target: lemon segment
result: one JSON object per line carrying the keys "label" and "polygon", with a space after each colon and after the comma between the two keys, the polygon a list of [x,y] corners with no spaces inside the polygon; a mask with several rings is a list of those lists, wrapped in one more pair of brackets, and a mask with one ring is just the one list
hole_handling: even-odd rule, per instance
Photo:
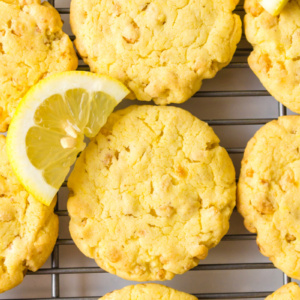
{"label": "lemon segment", "polygon": [[72,71],[56,74],[45,79],[29,90],[20,103],[12,120],[7,136],[7,150],[9,159],[13,169],[20,181],[29,193],[42,203],[49,205],[60,187],[69,171],[70,167],[75,161],[77,156],[85,147],[84,136],[91,138],[95,136],[106,122],[108,117],[116,106],[130,91],[123,84],[112,78],[87,72]]}
{"label": "lemon segment", "polygon": [[272,15],[275,16],[279,15],[280,13],[288,2],[290,0],[261,0],[260,3],[261,6],[268,12]]}

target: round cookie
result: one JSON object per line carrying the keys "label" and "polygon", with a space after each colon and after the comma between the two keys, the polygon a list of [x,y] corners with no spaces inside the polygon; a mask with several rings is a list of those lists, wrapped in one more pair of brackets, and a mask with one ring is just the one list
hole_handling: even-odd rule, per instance
{"label": "round cookie", "polygon": [[269,257],[276,267],[280,269],[292,278],[300,279],[300,267],[299,263],[300,257],[300,218],[299,218],[300,206],[300,116],[285,116],[269,123],[262,127],[249,142],[246,148],[242,164],[238,187],[238,198],[237,205],[239,212],[243,215],[246,228],[250,231],[257,234],[257,242],[263,255]]}
{"label": "round cookie", "polygon": [[219,146],[219,140],[210,127],[186,111],[175,107],[133,106],[126,109],[115,112],[109,118],[107,123],[80,156],[68,181],[71,196],[68,201],[68,210],[71,218],[70,225],[71,236],[81,251],[87,256],[95,259],[98,265],[104,269],[123,278],[137,281],[170,279],[196,266],[200,260],[206,257],[209,249],[217,245],[228,229],[230,216],[235,205],[235,172],[232,162],[225,149]]}
{"label": "round cookie", "polygon": [[0,134],[0,293],[12,288],[21,283],[27,270],[36,271],[43,265],[49,256],[55,244],[58,234],[58,217],[53,213],[54,209],[55,201],[48,207],[35,200],[29,195],[18,181],[9,164],[5,147],[5,137]]}
{"label": "round cookie", "polygon": [[200,89],[203,79],[211,78],[222,68],[229,64],[235,51],[241,36],[241,22],[239,16],[232,13],[238,2],[237,0],[139,0],[130,1],[124,0],[111,1],[107,0],[72,0],[70,20],[72,29],[76,37],[75,45],[83,59],[90,67],[92,72],[103,73],[119,79],[132,91],[131,98],[140,100],[149,101],[153,99],[156,104],[181,103],[187,100]]}
{"label": "round cookie", "polygon": [[290,283],[285,285],[280,288],[271,295],[266,298],[265,300],[299,300],[300,298],[300,289],[298,285],[296,283],[292,282]]}
{"label": "round cookie", "polygon": [[19,101],[31,87],[41,79],[53,73],[58,72],[76,69],[78,60],[72,44],[69,38],[62,30],[62,22],[58,13],[47,1],[42,4],[40,0],[0,0],[0,132],[6,131],[15,110]]}
{"label": "round cookie", "polygon": [[196,297],[186,293],[178,291],[169,287],[164,286],[159,284],[139,284],[137,285],[133,285],[125,287],[119,290],[117,290],[111,293],[107,294],[99,299],[104,300],[150,300],[154,299],[159,300],[197,300]]}
{"label": "round cookie", "polygon": [[300,113],[300,18],[300,0],[290,0],[282,11],[279,16],[274,17],[264,10],[260,5],[258,0],[245,0],[245,9],[247,13],[244,20],[246,37],[253,46],[254,50],[249,57],[248,61],[251,68],[271,95],[290,109],[295,112]]}

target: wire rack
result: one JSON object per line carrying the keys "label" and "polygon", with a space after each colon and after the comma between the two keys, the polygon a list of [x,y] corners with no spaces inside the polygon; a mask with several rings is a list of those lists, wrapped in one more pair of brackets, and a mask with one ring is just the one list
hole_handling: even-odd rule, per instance
{"label": "wire rack", "polygon": [[[53,252],[51,256],[50,267],[41,269],[35,273],[28,272],[29,276],[34,274],[40,276],[46,275],[51,276],[51,297],[47,298],[25,298],[28,299],[41,299],[45,300],[56,299],[64,300],[79,299],[98,299],[101,295],[90,297],[61,297],[62,291],[61,292],[60,276],[70,274],[107,273],[98,267],[60,267],[59,256],[60,248],[66,246],[75,244],[70,238],[66,239],[58,238]],[[202,271],[200,272],[213,271],[256,270],[274,269],[273,264],[268,262],[252,263],[254,262],[246,263],[200,264],[188,272]],[[251,97],[266,97],[271,96],[265,89],[259,90],[207,90],[197,92],[193,98],[222,98],[224,102],[228,98]],[[219,126],[234,126],[257,125],[262,125],[272,120],[278,116],[282,116],[287,114],[287,110],[283,105],[279,104],[276,116],[265,118],[219,119],[212,118],[205,121],[216,128]],[[270,291],[252,291],[248,292],[204,293],[192,293],[199,299],[233,299],[264,298],[272,292]],[[251,51],[251,48],[243,36],[236,52],[233,60],[226,69],[248,69],[247,58]],[[238,242],[256,239],[256,235],[244,233],[242,234],[229,234],[224,237],[222,241],[234,242]],[[50,3],[57,8],[63,19],[69,15],[69,8],[61,8],[56,5],[59,0],[49,0]],[[226,147],[229,154],[238,154],[242,155],[244,151],[244,147]],[[64,209],[59,209],[59,205],[56,206],[56,214],[61,217],[67,217],[69,213]],[[242,17],[244,14],[243,6],[241,3],[234,11]],[[282,285],[287,283],[292,280],[284,274],[282,274]],[[88,71],[88,67],[80,60],[79,69]],[[14,299],[25,299],[20,292],[20,298]],[[7,299],[3,293],[4,298],[0,297],[2,299]],[[74,41],[74,35],[70,37]],[[66,187],[66,182],[63,186]]]}

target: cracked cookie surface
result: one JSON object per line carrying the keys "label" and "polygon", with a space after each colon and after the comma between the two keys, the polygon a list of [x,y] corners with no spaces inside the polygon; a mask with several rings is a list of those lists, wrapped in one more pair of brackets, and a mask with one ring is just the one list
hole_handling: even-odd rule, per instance
{"label": "cracked cookie surface", "polygon": [[260,5],[258,0],[246,0],[245,5],[246,15],[244,20],[246,37],[253,46],[254,50],[249,56],[248,61],[251,68],[265,87],[275,99],[282,103],[294,112],[300,113],[300,0],[290,0],[280,14],[275,17],[266,12]]}
{"label": "cracked cookie surface", "polygon": [[271,295],[266,298],[265,300],[296,300],[300,299],[300,289],[298,285],[294,282],[292,282],[290,283],[285,285],[280,288]]}
{"label": "cracked cookie surface", "polygon": [[187,100],[200,89],[203,79],[212,78],[219,70],[227,65],[231,60],[241,36],[241,22],[240,17],[232,13],[238,1],[234,0],[136,0],[132,1],[122,0],[113,1],[107,0],[72,0],[70,21],[72,29],[76,37],[75,44],[81,56],[94,72],[107,74],[120,80],[132,91],[131,98],[147,101],[153,99],[156,104],[181,103]]}
{"label": "cracked cookie surface", "polygon": [[252,232],[257,234],[257,240],[261,253],[266,256],[273,262],[275,266],[283,271],[292,278],[300,279],[300,203],[299,199],[300,193],[300,116],[286,116],[278,119],[267,124],[260,129],[249,142],[246,148],[242,164],[238,187],[238,197],[237,206],[239,211],[245,218],[244,222],[247,229]]}
{"label": "cracked cookie surface", "polygon": [[197,265],[200,259],[206,258],[209,249],[217,245],[229,227],[229,219],[235,204],[235,171],[230,158],[225,149],[219,146],[219,139],[208,125],[184,110],[174,107],[132,106],[126,109],[115,112],[109,118],[107,123],[80,156],[70,177],[68,183],[71,193],[68,202],[68,210],[71,218],[70,225],[71,236],[81,251],[87,256],[95,259],[100,267],[123,278],[138,281],[171,279],[174,275],[183,273]]}
{"label": "cracked cookie surface", "polygon": [[0,0],[0,132],[6,131],[18,103],[28,90],[41,79],[56,72],[71,70],[75,70],[77,66],[77,58],[72,43],[69,38],[62,30],[62,22],[58,12],[47,2],[40,3],[40,0]]}
{"label": "cracked cookie surface", "polygon": [[108,300],[150,300],[154,299],[159,300],[197,300],[197,298],[193,296],[183,292],[178,291],[169,287],[164,286],[159,284],[140,284],[136,285],[127,286],[119,290],[114,291],[106,295],[99,299]]}
{"label": "cracked cookie surface", "polygon": [[22,282],[24,276],[27,270],[36,271],[42,266],[50,254],[53,248],[58,235],[58,217],[53,213],[54,209],[55,201],[48,207],[35,200],[29,195],[18,181],[9,164],[5,147],[5,137],[0,134],[0,293],[12,288]]}

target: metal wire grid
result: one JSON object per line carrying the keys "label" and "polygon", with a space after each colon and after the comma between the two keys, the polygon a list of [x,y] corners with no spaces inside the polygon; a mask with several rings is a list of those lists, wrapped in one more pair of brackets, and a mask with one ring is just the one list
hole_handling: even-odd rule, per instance
{"label": "metal wire grid", "polygon": [[[51,267],[46,269],[41,269],[34,273],[28,271],[28,275],[36,274],[41,275],[51,275],[51,298],[43,298],[39,300],[52,300],[50,299],[70,300],[80,299],[82,300],[93,299],[97,299],[100,297],[60,297],[60,274],[67,274],[96,273],[105,273],[107,272],[97,267],[59,268],[59,247],[63,245],[75,245],[71,239],[58,239],[51,256]],[[232,263],[230,264],[203,264],[199,265],[190,271],[225,270],[253,270],[274,269],[273,263]],[[261,96],[264,97],[271,95],[265,90],[246,90],[242,91],[198,91],[195,96],[200,98],[205,97],[257,97]],[[193,294],[199,299],[227,299],[250,298],[263,298],[269,295],[270,291],[264,292],[214,293],[209,293]],[[263,125],[274,119],[272,118],[256,118],[254,119],[248,119],[204,120],[210,125],[216,126],[227,125]],[[225,236],[221,241],[233,241],[256,240],[256,234],[234,234]],[[251,51],[251,48],[238,48],[235,54],[234,58],[247,58]],[[247,62],[231,62],[227,68],[249,68]],[[228,154],[243,154],[245,148],[227,148]],[[287,115],[287,109],[282,104],[278,104],[278,117]],[[68,216],[67,210],[59,210],[57,205],[55,211],[58,216]],[[69,8],[56,8],[60,14],[70,14]],[[238,5],[235,12],[241,15],[245,13],[242,5]],[[283,285],[292,280],[287,275],[283,273]],[[87,66],[84,65],[77,68],[81,70],[88,70]],[[55,0],[48,1],[55,7]],[[38,300],[33,298],[25,298],[32,300]],[[70,37],[74,41],[74,35]],[[18,300],[22,300],[20,297]]]}

